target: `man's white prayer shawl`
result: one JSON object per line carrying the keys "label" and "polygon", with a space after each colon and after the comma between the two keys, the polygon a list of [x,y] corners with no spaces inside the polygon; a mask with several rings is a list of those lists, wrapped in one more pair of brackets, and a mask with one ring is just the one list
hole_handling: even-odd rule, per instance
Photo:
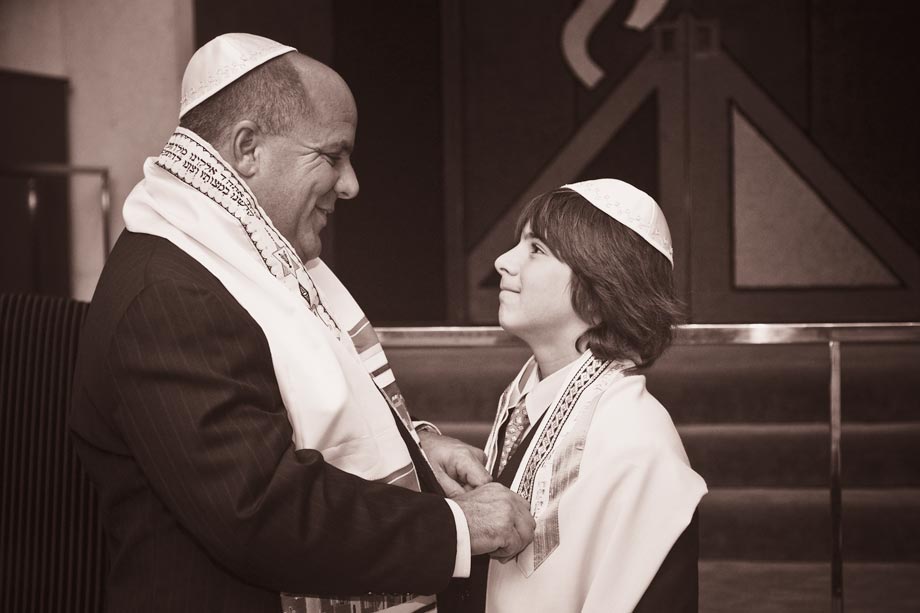
{"label": "man's white prayer shawl", "polygon": [[178,127],[159,157],[146,160],[143,179],[128,196],[123,212],[127,229],[166,238],[213,273],[261,327],[267,338],[279,387],[293,430],[295,447],[320,450],[326,461],[341,469],[364,478],[419,490],[413,463],[393,419],[388,401],[415,437],[403,400],[376,335],[352,297],[328,268],[317,258],[303,265],[286,239],[276,230],[246,184],[209,144],[192,132]]}
{"label": "man's white prayer shawl", "polygon": [[[704,480],[692,470],[674,424],[664,407],[645,389],[645,376],[622,373],[633,364],[598,360],[589,350],[579,358],[543,417],[523,457],[511,487],[529,501],[537,523],[534,542],[509,563],[490,562],[486,610],[490,613],[545,611],[628,612],[634,609],[676,540],[688,526],[697,505],[707,490]],[[490,470],[496,455],[496,434],[508,411],[535,382],[521,380],[532,363],[532,357],[503,395],[493,429],[486,446]],[[535,378],[537,368],[530,368],[529,375]]]}

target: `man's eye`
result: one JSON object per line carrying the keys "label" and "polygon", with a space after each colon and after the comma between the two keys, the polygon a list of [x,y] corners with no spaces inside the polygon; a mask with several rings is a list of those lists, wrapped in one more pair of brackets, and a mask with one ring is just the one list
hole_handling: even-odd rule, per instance
{"label": "man's eye", "polygon": [[532,242],[530,244],[530,252],[536,254],[544,254],[545,252],[539,244]]}

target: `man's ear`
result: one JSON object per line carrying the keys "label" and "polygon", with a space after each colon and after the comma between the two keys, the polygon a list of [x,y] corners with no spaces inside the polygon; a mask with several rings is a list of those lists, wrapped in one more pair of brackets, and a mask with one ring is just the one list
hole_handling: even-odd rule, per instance
{"label": "man's ear", "polygon": [[231,130],[228,145],[229,161],[236,171],[244,178],[248,178],[254,175],[258,170],[261,154],[262,136],[256,123],[250,120],[243,120],[234,125]]}

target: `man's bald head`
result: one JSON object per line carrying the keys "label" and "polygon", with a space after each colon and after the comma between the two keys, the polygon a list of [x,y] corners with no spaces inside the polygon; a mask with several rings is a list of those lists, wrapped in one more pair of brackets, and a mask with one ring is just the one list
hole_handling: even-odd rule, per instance
{"label": "man's bald head", "polygon": [[231,130],[239,121],[248,120],[255,122],[261,131],[267,134],[277,135],[289,132],[296,123],[312,115],[314,98],[322,98],[322,92],[337,79],[344,84],[335,72],[318,61],[295,52],[290,52],[271,60],[247,73],[186,113],[180,121],[180,126],[191,130],[218,148],[230,135]]}
{"label": "man's bald head", "polygon": [[310,57],[297,53],[293,53],[286,56],[300,76],[311,108],[339,98],[344,94],[346,98],[351,98],[350,89],[342,77],[330,67]]}

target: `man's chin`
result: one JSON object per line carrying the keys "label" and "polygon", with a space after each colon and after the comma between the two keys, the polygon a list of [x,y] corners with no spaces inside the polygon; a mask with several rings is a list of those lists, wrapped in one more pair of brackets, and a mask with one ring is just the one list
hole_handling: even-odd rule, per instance
{"label": "man's chin", "polygon": [[298,255],[304,263],[320,257],[322,249],[322,242],[317,238],[306,245],[300,244],[297,250]]}

